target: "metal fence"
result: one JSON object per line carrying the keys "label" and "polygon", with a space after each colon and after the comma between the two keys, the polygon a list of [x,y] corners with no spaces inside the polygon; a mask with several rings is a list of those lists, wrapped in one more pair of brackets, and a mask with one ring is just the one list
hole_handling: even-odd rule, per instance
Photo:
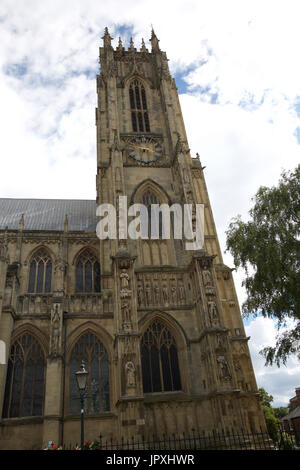
{"label": "metal fence", "polygon": [[275,438],[271,439],[268,433],[262,431],[257,433],[246,433],[242,430],[238,431],[234,430],[226,430],[206,432],[204,431],[198,432],[192,428],[190,435],[183,433],[179,435],[172,434],[172,435],[153,436],[147,439],[143,437],[140,438],[132,436],[129,440],[123,438],[119,441],[113,438],[106,438],[101,435],[99,437],[99,441],[93,443],[93,446],[100,450],[277,450],[281,449],[290,450],[296,448],[296,443],[295,436],[290,435],[279,429]]}
{"label": "metal fence", "polygon": [[[176,434],[148,437],[141,437],[133,436],[129,439],[122,438],[118,440],[112,437],[108,438],[100,435],[98,440],[90,441],[86,441],[83,450],[98,450],[107,451],[130,450],[136,451],[145,450],[185,451],[188,450],[194,451],[205,450],[264,450],[293,450],[300,449],[299,442],[299,437],[278,428],[271,438],[270,435],[262,430],[256,433],[247,433],[242,430],[225,430],[206,432],[208,431],[197,431],[193,428],[190,434],[183,433],[176,435]],[[60,449],[69,450],[79,449],[80,445],[69,444],[60,446]]]}

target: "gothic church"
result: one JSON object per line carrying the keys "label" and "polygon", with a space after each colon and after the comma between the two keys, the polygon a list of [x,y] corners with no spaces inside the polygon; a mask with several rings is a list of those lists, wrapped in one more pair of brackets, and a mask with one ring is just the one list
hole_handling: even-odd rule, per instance
{"label": "gothic church", "polygon": [[[80,404],[75,375],[83,359],[88,371],[87,391],[84,402],[86,439],[95,440],[101,434],[105,437],[155,436],[188,433],[193,429],[201,431],[236,429],[258,433],[265,425],[258,399],[256,382],[230,268],[223,263],[202,167],[198,156],[191,158],[176,86],[170,73],[166,53],[161,51],[157,37],[152,29],[150,52],[143,41],[138,51],[132,42],[126,51],[121,40],[114,50],[111,37],[106,27],[100,52],[101,73],[97,76],[98,106],[96,110],[97,156],[96,200],[80,200],[0,199],[0,340],[6,344],[6,363],[0,365],[0,449],[43,449],[51,439],[55,444],[80,442]],[[127,196],[128,204],[141,203],[148,207],[152,204],[204,204],[205,237],[204,250],[187,251],[182,240],[173,238],[99,240],[96,233],[96,207],[102,203],[118,204],[119,196]]]}

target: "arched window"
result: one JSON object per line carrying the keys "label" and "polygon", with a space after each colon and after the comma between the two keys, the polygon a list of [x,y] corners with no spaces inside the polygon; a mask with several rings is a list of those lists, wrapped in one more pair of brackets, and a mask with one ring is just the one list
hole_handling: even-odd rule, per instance
{"label": "arched window", "polygon": [[77,262],[76,269],[76,291],[89,293],[96,292],[100,292],[100,265],[93,253],[89,251],[84,251],[86,252],[82,253]]}
{"label": "arched window", "polygon": [[132,128],[134,132],[150,132],[149,115],[148,117],[146,94],[145,89],[142,83],[136,79],[131,82],[129,89],[129,93],[131,113],[132,124]]}
{"label": "arched window", "polygon": [[174,338],[166,327],[160,321],[154,321],[149,327],[144,334],[141,343],[141,357],[142,363],[143,385],[144,393],[173,391],[181,389],[181,384],[179,367],[177,349],[176,343]]}
{"label": "arched window", "polygon": [[107,353],[103,345],[97,337],[92,332],[87,332],[81,336],[73,348],[70,359],[69,368],[69,412],[76,415],[80,410],[80,405],[79,394],[75,374],[80,368],[81,362],[84,361],[85,367],[88,372],[88,381],[84,405],[85,413],[96,413],[110,411],[109,382],[109,363]]}
{"label": "arched window", "polygon": [[30,267],[29,276],[28,293],[47,293],[51,292],[52,265],[51,259],[45,249],[40,249],[35,255],[31,262]]}
{"label": "arched window", "polygon": [[[155,194],[154,194],[149,190],[148,190],[143,194],[142,199],[142,204],[147,207],[148,215],[148,237],[151,238],[151,227],[155,224],[155,220],[156,219],[152,220],[151,213],[151,205],[154,204],[159,204],[159,202]],[[158,234],[160,239],[162,236],[162,214],[163,213],[159,212],[158,223],[158,227],[153,227],[153,230],[156,231],[155,228],[158,229]]]}
{"label": "arched window", "polygon": [[29,334],[25,334],[15,341],[11,348],[8,364],[6,385],[3,412],[3,418],[9,418],[31,416],[43,416],[45,375],[45,359],[44,354],[39,343],[34,337]]}

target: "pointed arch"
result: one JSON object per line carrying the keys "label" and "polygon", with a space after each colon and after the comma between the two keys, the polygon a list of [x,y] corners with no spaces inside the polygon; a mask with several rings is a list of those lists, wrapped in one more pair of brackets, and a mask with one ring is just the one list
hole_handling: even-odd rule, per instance
{"label": "pointed arch", "polygon": [[33,328],[25,328],[25,325],[22,329],[14,333],[8,362],[6,383],[3,410],[3,418],[12,418],[30,416],[42,416],[44,407],[45,381],[46,357],[44,348],[34,332]]}
{"label": "pointed arch", "polygon": [[70,414],[78,414],[80,409],[75,373],[79,370],[81,364],[83,360],[89,373],[85,397],[84,398],[84,407],[85,413],[90,414],[105,412],[110,410],[110,365],[109,350],[105,345],[100,335],[87,323],[77,330],[77,333],[68,352],[68,381],[67,385],[68,407]]}
{"label": "pointed arch", "polygon": [[141,356],[143,383],[143,387],[144,393],[164,392],[177,391],[182,390],[180,369],[179,362],[179,351],[178,342],[179,335],[178,328],[174,328],[174,323],[165,315],[159,312],[154,313],[144,323],[142,330],[141,346]]}
{"label": "pointed arch", "polygon": [[132,127],[133,132],[146,133],[150,132],[150,124],[148,108],[147,99],[146,88],[142,80],[136,76],[131,78],[128,82],[128,86],[129,102],[131,117]]}
{"label": "pointed arch", "polygon": [[86,247],[78,252],[73,259],[72,264],[75,264],[75,280],[76,292],[81,293],[96,293],[101,291],[101,275],[100,264],[96,252],[97,251],[90,247]]}
{"label": "pointed arch", "polygon": [[160,204],[162,203],[171,204],[171,200],[169,196],[165,190],[161,185],[150,178],[148,178],[138,184],[135,188],[132,194],[130,202],[132,204],[136,202],[142,202],[142,197],[145,192],[149,191],[153,193],[156,197]]}
{"label": "pointed arch", "polygon": [[26,264],[29,259],[30,266],[29,268],[28,287],[28,293],[50,293],[52,288],[52,271],[54,255],[49,248],[42,245],[34,249],[31,253],[30,259],[27,256]]}

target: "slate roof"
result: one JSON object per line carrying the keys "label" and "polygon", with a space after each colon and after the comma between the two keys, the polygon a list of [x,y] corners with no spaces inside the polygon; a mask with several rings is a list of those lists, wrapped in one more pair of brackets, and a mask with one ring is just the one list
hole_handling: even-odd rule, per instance
{"label": "slate roof", "polygon": [[0,230],[4,230],[7,226],[9,230],[18,230],[21,217],[24,213],[24,230],[29,230],[46,231],[51,230],[60,231],[64,230],[64,225],[66,214],[68,217],[68,231],[95,231],[97,222],[96,213],[96,202],[93,200],[74,200],[52,199],[20,199],[0,198]]}
{"label": "slate roof", "polygon": [[300,406],[297,407],[288,414],[281,419],[283,420],[289,420],[295,418],[300,417]]}

